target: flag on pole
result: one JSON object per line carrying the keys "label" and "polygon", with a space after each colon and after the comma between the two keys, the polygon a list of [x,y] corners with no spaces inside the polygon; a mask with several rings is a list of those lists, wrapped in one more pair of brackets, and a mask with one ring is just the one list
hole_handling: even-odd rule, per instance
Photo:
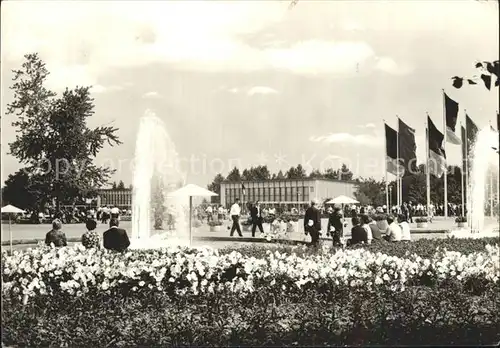
{"label": "flag on pole", "polygon": [[[398,136],[397,131],[385,124],[386,148],[386,168],[387,172],[397,176],[398,174],[397,148],[398,140]],[[399,173],[401,174],[402,170],[400,168]]]}
{"label": "flag on pole", "polygon": [[429,172],[439,178],[446,172],[446,156],[445,151],[443,147],[444,134],[439,131],[434,124],[428,115],[428,130],[429,152],[429,157],[430,161],[429,166]]}
{"label": "flag on pole", "polygon": [[417,173],[416,152],[415,129],[411,128],[400,119],[398,117],[399,123],[399,133],[398,140],[399,158],[403,167],[403,172],[402,176],[405,176]]}
{"label": "flag on pole", "polygon": [[467,158],[469,158],[476,140],[477,134],[479,131],[478,127],[476,125],[468,115],[466,113],[466,120],[467,150]]}
{"label": "flag on pole", "polygon": [[461,145],[461,140],[455,133],[458,115],[459,108],[459,104],[447,96],[447,94],[443,92],[444,93],[445,113],[446,124],[445,126],[447,134],[447,142],[457,145]]}

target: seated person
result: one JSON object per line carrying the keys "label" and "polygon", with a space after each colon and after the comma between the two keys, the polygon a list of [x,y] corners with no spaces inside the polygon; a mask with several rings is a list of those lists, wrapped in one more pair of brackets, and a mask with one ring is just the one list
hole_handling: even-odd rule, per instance
{"label": "seated person", "polygon": [[52,244],[56,247],[60,247],[67,246],[67,242],[66,237],[64,232],[62,232],[62,224],[61,220],[57,219],[55,219],[52,223],[52,230],[47,233],[46,235],[45,244],[49,246]]}
{"label": "seated person", "polygon": [[354,217],[353,216],[352,221],[353,226],[351,230],[351,238],[352,239],[348,240],[347,245],[353,245],[363,243],[368,243],[368,236],[366,231],[360,224],[360,220],[358,217]]}
{"label": "seated person", "polygon": [[97,223],[95,220],[89,219],[86,223],[87,232],[82,235],[82,244],[87,248],[100,248],[100,239],[99,235],[95,232],[96,226],[97,228]]}
{"label": "seated person", "polygon": [[407,222],[408,218],[405,215],[401,214],[400,214],[398,218],[399,224],[400,227],[402,232],[401,236],[401,240],[404,241],[411,241],[411,237],[410,228],[408,221]]}
{"label": "seated person", "polygon": [[104,232],[103,237],[103,244],[104,248],[121,252],[126,250],[129,246],[130,242],[126,232],[124,229],[118,228],[119,220],[113,217],[110,221],[110,229]]}
{"label": "seated person", "polygon": [[371,244],[373,238],[372,233],[372,231],[369,225],[370,219],[370,218],[368,215],[364,214],[365,215],[361,215],[361,224],[362,228],[366,231],[367,237],[367,243],[370,244]]}
{"label": "seated person", "polygon": [[383,240],[382,237],[382,232],[378,225],[377,224],[376,220],[375,222],[370,216],[368,225],[371,230],[373,241],[378,241]]}
{"label": "seated person", "polygon": [[402,241],[401,240],[402,236],[402,232],[400,227],[395,221],[395,220],[394,216],[390,215],[387,217],[387,221],[389,225],[387,231],[386,235],[384,237],[387,241],[394,242]]}

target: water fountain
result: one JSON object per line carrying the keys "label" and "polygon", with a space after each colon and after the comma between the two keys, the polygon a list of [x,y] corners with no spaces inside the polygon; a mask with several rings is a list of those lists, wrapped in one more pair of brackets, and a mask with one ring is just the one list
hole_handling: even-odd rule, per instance
{"label": "water fountain", "polygon": [[477,238],[493,236],[498,237],[498,221],[486,223],[485,214],[486,190],[487,184],[486,179],[487,171],[493,158],[498,161],[497,155],[492,149],[492,147],[498,147],[498,134],[488,126],[477,133],[476,142],[472,146],[471,155],[469,160],[470,166],[468,189],[470,194],[467,200],[467,218],[468,226],[464,229],[451,231],[451,235],[458,238]]}
{"label": "water fountain", "polygon": [[[141,119],[136,141],[135,158],[135,165],[133,177],[132,219],[131,248],[152,248],[175,244],[188,244],[187,198],[179,197],[169,197],[168,193],[177,189],[184,184],[184,176],[180,169],[178,155],[175,146],[168,133],[163,122],[151,110],[147,110]],[[164,206],[168,213],[173,215],[175,220],[175,232],[165,232],[153,233],[153,204]],[[156,184],[154,190],[161,190],[160,194],[152,189],[152,184]],[[161,201],[152,202],[153,194],[155,192],[154,198]],[[164,228],[167,223],[163,223]]]}

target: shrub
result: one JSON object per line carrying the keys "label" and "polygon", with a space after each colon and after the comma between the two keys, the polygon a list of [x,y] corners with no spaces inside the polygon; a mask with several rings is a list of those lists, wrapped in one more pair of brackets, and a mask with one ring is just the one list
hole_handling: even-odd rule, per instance
{"label": "shrub", "polygon": [[[445,239],[421,239],[405,243],[390,243],[382,240],[368,245],[364,244],[357,244],[347,247],[346,250],[357,249],[364,249],[374,253],[380,253],[392,256],[403,258],[413,254],[430,259],[438,252],[444,250],[456,252],[466,255],[483,252],[487,245],[496,245],[500,242],[500,238],[447,238]],[[259,245],[247,245],[238,248],[230,247],[219,249],[219,254],[228,254],[234,252],[239,252],[244,255],[251,257],[260,258],[266,257],[267,250],[277,251],[282,254],[295,254],[300,257],[305,257],[309,255],[315,255],[317,252],[313,249],[303,246],[293,246],[276,244],[265,248]]]}
{"label": "shrub", "polygon": [[208,222],[208,225],[212,227],[217,226],[222,226],[223,224],[223,222],[219,220],[212,220]]}
{"label": "shrub", "polygon": [[456,218],[455,221],[457,223],[463,223],[467,222],[467,218],[464,216],[460,216]]}
{"label": "shrub", "polygon": [[[5,345],[34,346],[201,346],[244,345],[312,346],[323,345],[492,344],[500,339],[498,329],[500,318],[496,307],[500,304],[498,280],[487,276],[497,274],[498,249],[489,247],[465,257],[458,253],[441,252],[426,260],[396,258],[359,250],[335,253],[311,252],[302,258],[275,250],[265,251],[265,258],[259,259],[232,252],[224,254],[206,249],[177,248],[133,251],[122,254],[76,248],[42,249],[19,253],[10,258],[3,256],[2,265],[3,288],[2,337]],[[54,291],[35,295],[24,306],[8,284],[16,279],[29,294],[44,286],[34,281],[36,274]],[[81,294],[70,293],[68,289],[80,289]],[[404,277],[406,288],[398,287]],[[380,281],[370,276],[380,274]]]}
{"label": "shrub", "polygon": [[415,219],[415,222],[418,223],[427,223],[428,221],[429,220],[425,217],[419,217]]}

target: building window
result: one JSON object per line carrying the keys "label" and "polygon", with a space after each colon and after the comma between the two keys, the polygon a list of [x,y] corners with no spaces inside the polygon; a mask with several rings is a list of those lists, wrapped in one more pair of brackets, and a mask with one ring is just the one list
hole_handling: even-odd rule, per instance
{"label": "building window", "polygon": [[310,193],[314,193],[314,187],[312,186],[310,186]]}

